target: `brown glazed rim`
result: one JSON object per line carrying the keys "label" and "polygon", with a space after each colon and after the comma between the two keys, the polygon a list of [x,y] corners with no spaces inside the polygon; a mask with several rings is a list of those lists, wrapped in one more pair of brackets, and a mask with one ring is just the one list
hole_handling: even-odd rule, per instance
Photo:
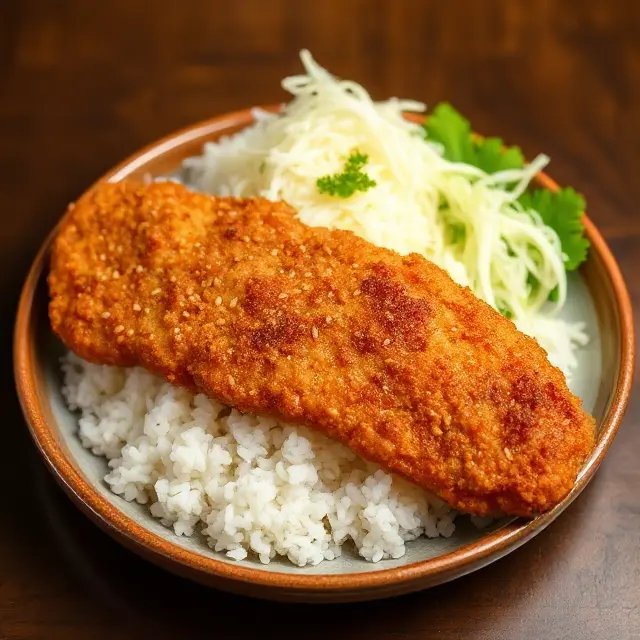
{"label": "brown glazed rim", "polygon": [[[448,554],[399,567],[356,573],[329,575],[308,575],[303,572],[278,572],[243,566],[200,554],[178,546],[145,528],[127,516],[96,490],[70,461],[56,438],[51,413],[39,390],[33,312],[36,287],[47,264],[48,250],[56,230],[52,231],[40,250],[28,274],[20,298],[14,334],[14,368],[18,393],[32,436],[55,477],[79,506],[105,530],[130,548],[150,559],[203,582],[238,583],[234,590],[249,591],[252,587],[270,587],[283,592],[301,594],[322,591],[330,598],[332,593],[338,598],[341,592],[410,591],[409,583],[435,584],[469,572],[502,556],[526,541],[553,521],[578,495],[594,475],[619,428],[631,391],[635,357],[635,341],[632,308],[624,281],[614,257],[596,227],[585,214],[584,221],[587,235],[591,245],[589,260],[605,271],[614,297],[621,340],[620,362],[615,389],[599,433],[599,440],[568,497],[551,511],[531,521],[516,520],[479,541]],[[174,133],[140,150],[98,180],[93,186],[105,181],[117,181],[143,169],[148,162],[173,153],[178,157],[180,146],[190,143],[204,142],[230,130],[237,130],[253,122],[252,109],[246,109],[210,119]],[[553,191],[558,189],[558,184],[542,172],[537,179],[543,187]],[[422,116],[408,115],[412,121],[423,122]],[[276,111],[279,107],[270,106],[267,110]]]}

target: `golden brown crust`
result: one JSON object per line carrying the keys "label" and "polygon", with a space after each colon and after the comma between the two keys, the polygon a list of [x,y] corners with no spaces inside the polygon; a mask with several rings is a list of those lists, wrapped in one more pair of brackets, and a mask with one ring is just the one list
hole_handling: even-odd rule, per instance
{"label": "golden brown crust", "polygon": [[504,513],[527,516],[550,509],[567,495],[583,462],[594,446],[594,422],[567,388],[562,372],[551,366],[539,345],[433,264],[414,254],[405,257],[372,245],[348,232],[309,227],[298,221],[289,206],[260,199],[211,198],[168,182],[144,186],[104,184],[70,212],[55,241],[49,278],[51,326],[68,347],[89,361],[124,366],[139,364],[173,382],[210,395],[243,411],[274,415],[286,421],[307,424],[354,449],[358,453],[432,491],[459,510],[482,515]]}

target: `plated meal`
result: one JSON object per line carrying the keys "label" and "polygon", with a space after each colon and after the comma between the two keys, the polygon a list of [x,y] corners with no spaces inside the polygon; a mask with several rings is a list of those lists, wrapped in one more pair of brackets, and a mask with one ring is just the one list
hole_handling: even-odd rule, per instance
{"label": "plated meal", "polygon": [[526,163],[518,149],[474,134],[465,118],[447,103],[429,109],[410,101],[373,102],[361,86],[334,78],[303,52],[304,75],[283,81],[293,96],[288,103],[215,116],[154,142],[111,169],[72,204],[36,255],[23,287],[15,324],[14,363],[17,390],[33,441],[59,484],[85,514],[122,544],[166,569],[213,587],[274,600],[339,602],[385,598],[443,583],[487,565],[527,542],[564,512],[594,476],[620,426],[633,380],[635,337],[630,300],[615,259],[584,210],[584,199],[571,188],[560,188],[543,170],[545,155]]}
{"label": "plated meal", "polygon": [[570,187],[553,193],[530,185],[549,160],[543,155],[526,164],[518,148],[505,148],[500,139],[474,137],[467,121],[450,105],[438,105],[423,126],[404,116],[425,109],[421,103],[393,99],[377,104],[357,83],[335,79],[303,51],[304,75],[284,79],[283,85],[294,97],[277,113],[256,110],[254,125],[206,146],[200,156],[188,158],[178,172],[155,181],[130,180],[99,184],[71,207],[55,237],[48,280],[50,325],[69,351],[62,362],[65,401],[78,415],[78,435],[84,447],[109,460],[105,483],[123,499],[149,505],[149,512],[182,537],[201,533],[212,548],[235,560],[254,559],[266,564],[279,555],[302,567],[337,558],[347,543],[367,562],[401,557],[412,539],[452,536],[458,519],[469,516],[478,528],[503,515],[531,518],[549,511],[566,498],[596,443],[595,422],[569,387],[578,360],[576,354],[590,339],[584,323],[564,320],[560,313],[568,297],[567,274],[586,260],[588,245],[582,222],[585,200]]}

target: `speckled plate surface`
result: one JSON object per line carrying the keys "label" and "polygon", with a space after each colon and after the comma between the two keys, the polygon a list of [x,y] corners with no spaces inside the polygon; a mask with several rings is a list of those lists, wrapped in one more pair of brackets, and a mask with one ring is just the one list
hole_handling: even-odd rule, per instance
{"label": "speckled plate surface", "polygon": [[[209,549],[203,539],[178,537],[150,516],[147,507],[129,503],[110,492],[103,480],[107,468],[105,460],[84,449],[76,436],[77,417],[68,411],[62,398],[59,359],[64,350],[51,333],[48,322],[46,281],[50,236],[36,258],[24,286],[16,322],[14,360],[18,392],[32,436],[56,479],[86,514],[123,544],[167,569],[218,588],[263,598],[304,601],[345,601],[375,599],[426,588],[479,569],[523,544],[553,521],[584,488],[592,478],[617,431],[627,403],[632,382],[635,342],[631,308],[628,293],[614,259],[591,221],[585,221],[592,246],[589,257],[579,274],[570,274],[568,302],[562,316],[585,323],[591,342],[578,353],[579,365],[570,386],[582,398],[585,408],[597,418],[598,445],[582,470],[572,493],[552,511],[532,521],[504,519],[480,530],[465,517],[458,518],[452,538],[421,539],[408,543],[405,557],[369,564],[347,548],[341,558],[312,567],[299,568],[282,559],[265,566],[255,560],[233,561]],[[161,176],[176,171],[184,158],[200,153],[204,143],[239,130],[252,122],[251,109],[213,119],[178,132],[140,151],[100,179],[114,181],[132,177]],[[543,174],[538,181],[544,188],[557,189],[557,185]]]}

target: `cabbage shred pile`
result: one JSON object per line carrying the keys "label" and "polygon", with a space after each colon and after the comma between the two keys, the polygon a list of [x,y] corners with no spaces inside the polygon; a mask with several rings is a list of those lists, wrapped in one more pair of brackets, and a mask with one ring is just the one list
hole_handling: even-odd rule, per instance
{"label": "cabbage shred pile", "polygon": [[316,63],[307,50],[300,55],[306,73],[283,79],[283,88],[293,96],[278,115],[255,110],[256,123],[234,135],[205,146],[203,155],[185,162],[186,180],[199,189],[217,194],[285,200],[298,210],[299,218],[307,224],[351,230],[371,242],[404,254],[417,252],[447,270],[451,277],[515,322],[519,329],[535,337],[548,352],[550,360],[568,375],[577,364],[575,349],[588,340],[581,323],[567,323],[558,315],[567,300],[567,271],[574,269],[585,259],[588,245],[581,222],[585,199],[570,188],[555,192],[531,189],[530,183],[549,160],[544,154],[526,164],[518,147],[505,148],[500,139],[475,137],[467,120],[448,104],[437,105],[424,125],[405,119],[405,112],[426,112],[424,103],[395,99],[375,103],[361,84],[336,78]]}
{"label": "cabbage shred pile", "polygon": [[[459,162],[474,166],[489,174],[512,170],[523,170],[525,163],[521,151],[517,146],[505,147],[502,140],[496,137],[486,138],[473,135],[469,122],[448,103],[442,103],[437,106],[424,124],[426,138],[430,141],[441,144],[444,158],[453,162]],[[585,198],[569,186],[554,192],[544,189],[530,189],[524,192],[518,197],[516,205],[535,216],[539,216],[544,224],[555,231],[560,241],[566,270],[571,271],[577,269],[580,264],[586,260],[589,243],[586,238],[582,219],[585,208]],[[463,241],[465,237],[464,233],[456,233],[457,242]]]}

